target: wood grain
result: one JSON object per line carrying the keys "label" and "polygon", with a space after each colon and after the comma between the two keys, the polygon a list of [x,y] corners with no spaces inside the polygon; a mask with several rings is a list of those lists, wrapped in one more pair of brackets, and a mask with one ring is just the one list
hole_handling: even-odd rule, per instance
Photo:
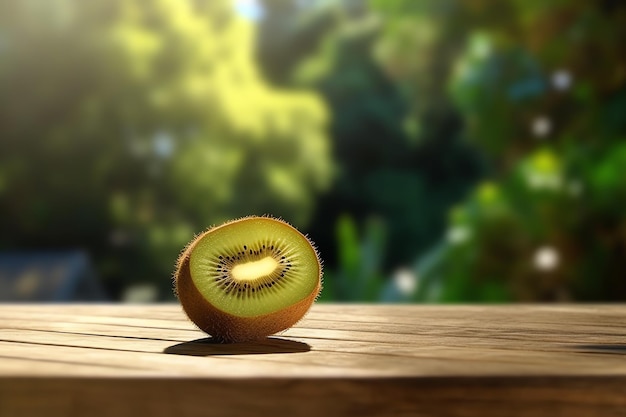
{"label": "wood grain", "polygon": [[268,414],[296,416],[319,415],[390,416],[394,415],[443,416],[579,416],[626,416],[626,305],[526,305],[492,306],[339,305],[319,304],[296,326],[263,342],[228,345],[216,344],[189,322],[178,305],[40,305],[0,304],[0,416],[129,416],[133,415],[168,416],[232,416]]}

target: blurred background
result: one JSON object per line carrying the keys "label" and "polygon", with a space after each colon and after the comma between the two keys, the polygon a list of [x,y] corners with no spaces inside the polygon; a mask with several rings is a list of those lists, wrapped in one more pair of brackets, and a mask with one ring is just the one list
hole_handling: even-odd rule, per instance
{"label": "blurred background", "polygon": [[137,302],[174,300],[170,282],[177,256],[194,234],[228,219],[251,214],[273,214],[291,222],[315,240],[326,266],[322,301],[415,302],[626,301],[626,3],[619,0],[578,1],[556,0],[443,0],[427,2],[408,0],[22,0],[0,2],[0,301],[44,301],[99,300]]}

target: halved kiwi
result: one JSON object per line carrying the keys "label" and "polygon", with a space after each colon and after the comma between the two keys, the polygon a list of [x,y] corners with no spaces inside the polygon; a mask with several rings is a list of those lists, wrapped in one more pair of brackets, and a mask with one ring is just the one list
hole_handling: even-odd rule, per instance
{"label": "halved kiwi", "polygon": [[187,247],[179,258],[175,274],[175,290],[185,312],[198,327],[218,340],[224,342],[235,342],[257,340],[291,327],[303,317],[317,297],[321,288],[322,267],[318,253],[309,239],[288,223],[276,218],[251,216],[228,222],[198,235]]}

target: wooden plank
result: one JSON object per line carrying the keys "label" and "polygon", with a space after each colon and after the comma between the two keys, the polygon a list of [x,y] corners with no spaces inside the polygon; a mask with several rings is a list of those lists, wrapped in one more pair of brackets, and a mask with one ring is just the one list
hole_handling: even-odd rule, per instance
{"label": "wooden plank", "polygon": [[383,379],[357,378],[317,378],[313,380],[268,378],[258,379],[227,379],[218,381],[210,379],[118,378],[100,379],[74,378],[25,380],[16,378],[0,380],[0,410],[3,416],[146,416],[230,416],[235,417],[251,415],[304,416],[511,416],[624,416],[623,381],[601,378],[588,380],[555,378],[533,379],[514,377],[509,379],[487,378],[481,380],[452,378],[436,379],[393,378]]}
{"label": "wooden plank", "polygon": [[460,416],[521,415],[579,415],[626,416],[626,305],[517,305],[513,306],[315,305],[309,314],[295,327],[262,342],[231,345],[214,344],[185,317],[178,305],[34,305],[0,304],[0,416],[27,415],[118,415],[243,415],[267,411],[280,415],[449,415]]}

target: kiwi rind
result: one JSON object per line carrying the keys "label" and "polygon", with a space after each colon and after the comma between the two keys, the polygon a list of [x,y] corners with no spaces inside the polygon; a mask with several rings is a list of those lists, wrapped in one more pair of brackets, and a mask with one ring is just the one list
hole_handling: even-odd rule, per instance
{"label": "kiwi rind", "polygon": [[[250,216],[230,221],[219,226],[210,228],[204,232],[196,236],[179,256],[174,277],[175,291],[186,314],[198,327],[219,341],[229,343],[259,340],[293,326],[305,315],[320,293],[322,284],[322,264],[317,251],[310,240],[291,225],[281,219],[268,216]],[[264,314],[253,316],[243,316],[227,312],[211,304],[197,287],[193,280],[190,265],[191,256],[199,242],[209,233],[236,223],[256,219],[263,219],[264,221],[275,222],[277,227],[288,227],[306,240],[314,252],[317,263],[317,282],[310,293],[298,301],[281,309]]]}

